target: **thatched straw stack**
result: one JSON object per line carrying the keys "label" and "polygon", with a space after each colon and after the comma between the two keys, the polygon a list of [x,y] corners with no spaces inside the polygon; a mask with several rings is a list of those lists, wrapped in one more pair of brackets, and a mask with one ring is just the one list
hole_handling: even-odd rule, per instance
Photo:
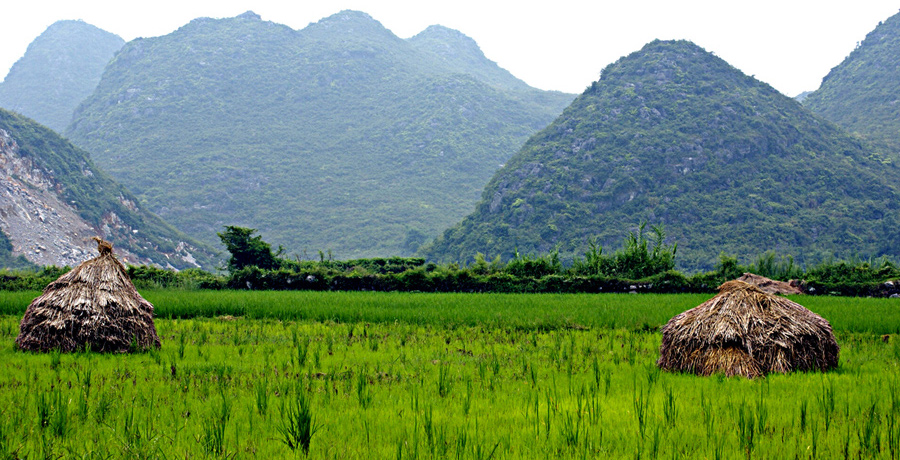
{"label": "thatched straw stack", "polygon": [[127,352],[136,348],[141,349],[161,346],[153,320],[153,306],[139,295],[131,281],[124,266],[113,256],[111,244],[96,237],[100,256],[84,262],[47,286],[41,295],[31,302],[20,325],[20,333],[16,341],[17,346],[24,350],[45,352],[55,349],[65,352],[81,350],[89,347],[92,351],[113,352]]}
{"label": "thatched straw stack", "polygon": [[699,306],[675,316],[662,329],[663,336],[658,366],[665,370],[706,375],[722,373],[729,377],[737,375],[753,378],[773,372],[785,373],[794,371],[827,370],[835,368],[838,364],[839,348],[829,323],[824,319],[796,303],[785,298],[766,293],[751,284],[735,280],[723,284],[718,295]]}

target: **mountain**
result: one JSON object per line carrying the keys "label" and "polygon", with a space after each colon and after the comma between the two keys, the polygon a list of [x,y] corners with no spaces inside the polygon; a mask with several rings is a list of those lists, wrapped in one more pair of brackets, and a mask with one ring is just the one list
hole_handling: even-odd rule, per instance
{"label": "mountain", "polygon": [[481,81],[488,83],[492,86],[521,91],[530,91],[535,90],[522,81],[516,78],[510,73],[485,57],[474,40],[458,31],[438,25],[433,25],[409,39],[409,43],[416,49],[428,55],[450,69],[455,69],[459,72],[475,76]]}
{"label": "mountain", "polygon": [[344,11],[298,30],[263,20],[251,12],[229,19],[198,18],[167,36],[129,41],[109,64],[94,94],[78,109],[66,135],[91,152],[102,167],[136,193],[155,212],[185,232],[213,244],[225,224],[257,228],[267,241],[285,246],[289,254],[330,250],[340,258],[413,254],[415,248],[464,216],[474,206],[485,183],[530,135],[550,122],[575,96],[530,88],[484,57],[472,40],[450,29],[432,28],[409,40],[400,39],[364,12]]}
{"label": "mountain", "polygon": [[124,44],[122,38],[81,21],[67,20],[57,22],[51,25],[29,45],[24,56],[16,62],[0,85],[0,107],[20,113],[59,132],[63,131],[69,123],[73,112],[80,102],[92,93],[98,82],[107,63]]}
{"label": "mountain", "polygon": [[677,263],[687,269],[711,268],[721,252],[751,258],[771,249],[803,263],[830,256],[898,256],[900,231],[900,174],[897,167],[836,126],[812,114],[796,102],[687,41],[656,41],[606,67],[599,78],[548,127],[531,137],[489,182],[475,211],[419,252],[431,260],[470,260],[478,251],[489,257],[548,252],[556,248],[566,257],[583,255],[593,239],[609,249],[617,249],[623,236],[643,222],[662,225],[670,241],[678,244]]}
{"label": "mountain", "polygon": [[860,134],[874,144],[881,150],[890,153],[895,161],[900,160],[900,57],[900,12],[878,25],[841,64],[833,68],[823,80],[821,86],[803,100],[804,105],[821,116],[842,126],[851,132]]}
{"label": "mountain", "polygon": [[96,244],[88,239],[93,236],[100,236],[114,243],[117,255],[130,264],[153,264],[169,268],[201,267],[213,270],[216,255],[211,249],[185,236],[145,209],[131,193],[94,165],[87,152],[77,148],[50,129],[20,115],[0,109],[0,228],[0,256],[3,267],[17,268],[22,266],[21,256],[37,265],[72,266],[96,255]]}

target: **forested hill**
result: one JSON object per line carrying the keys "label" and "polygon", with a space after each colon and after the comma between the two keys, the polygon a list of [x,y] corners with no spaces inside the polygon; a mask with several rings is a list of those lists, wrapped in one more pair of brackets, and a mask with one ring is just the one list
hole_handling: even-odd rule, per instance
{"label": "forested hill", "polygon": [[[82,21],[64,20],[51,25],[29,45],[24,56],[15,63],[0,85],[0,107],[20,113],[59,132],[63,131],[69,123],[73,112],[80,102],[91,94],[99,81],[105,66],[125,42],[121,38]],[[6,17],[5,21],[16,21],[11,17]]]}
{"label": "forested hill", "polygon": [[114,243],[116,254],[129,264],[153,264],[168,268],[194,268],[215,269],[217,255],[214,250],[182,234],[145,209],[131,193],[94,165],[88,153],[76,147],[50,129],[20,115],[0,109],[0,228],[0,268],[20,268],[26,264],[23,258],[37,265],[73,266],[97,255],[96,244],[88,239],[97,235]]}
{"label": "forested hill", "polygon": [[874,143],[879,150],[889,152],[895,161],[900,161],[900,12],[878,25],[843,62],[831,70],[823,80],[820,88],[806,97],[803,102],[806,107],[852,132],[861,134]]}
{"label": "forested hill", "polygon": [[132,190],[158,214],[187,233],[214,243],[224,224],[258,228],[267,240],[287,248],[287,254],[330,250],[340,258],[412,254],[418,246],[464,216],[472,208],[489,177],[534,133],[554,119],[575,96],[532,89],[484,57],[472,40],[455,31],[431,29],[410,40],[401,39],[363,12],[345,11],[298,30],[263,20],[251,12],[229,19],[197,19],[167,36],[131,41],[112,59],[95,93],[79,108],[67,132],[74,142],[92,152],[97,162]]}
{"label": "forested hill", "polygon": [[529,139],[522,149],[492,178],[474,212],[420,252],[431,260],[470,260],[478,251],[491,257],[546,252],[558,248],[562,256],[583,255],[593,237],[609,250],[618,248],[618,238],[642,222],[664,225],[670,241],[678,244],[677,261],[682,268],[712,267],[722,251],[745,259],[772,250],[804,262],[829,257],[900,255],[900,197],[898,168],[831,123],[807,111],[801,105],[688,41],[655,41],[603,69],[600,79],[584,92],[552,124]]}

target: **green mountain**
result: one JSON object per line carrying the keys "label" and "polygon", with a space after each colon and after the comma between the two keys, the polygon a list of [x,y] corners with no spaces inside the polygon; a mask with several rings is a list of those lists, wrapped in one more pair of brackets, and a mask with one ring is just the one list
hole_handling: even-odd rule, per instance
{"label": "green mountain", "polygon": [[890,153],[895,161],[900,160],[900,57],[900,12],[878,25],[843,62],[831,70],[823,80],[820,88],[807,96],[803,101],[805,106],[821,116],[842,126],[851,132],[861,135],[872,142],[879,150]]}
{"label": "green mountain", "polygon": [[94,91],[107,63],[124,44],[124,39],[79,20],[56,21],[29,45],[24,56],[16,62],[0,85],[0,107],[23,114],[59,132],[63,131],[70,122],[74,108]]}
{"label": "green mountain", "polygon": [[286,246],[287,254],[331,250],[340,258],[412,254],[418,246],[464,216],[471,209],[488,179],[530,135],[550,122],[575,96],[532,89],[484,57],[469,37],[443,28],[432,28],[409,40],[400,39],[365,13],[345,11],[298,30],[263,20],[251,12],[230,19],[197,19],[167,36],[131,41],[111,60],[95,93],[80,106],[67,132],[74,142],[90,151],[101,166],[133,191],[159,215],[187,233],[213,244],[225,224],[258,228],[267,241]]}
{"label": "green mountain", "polygon": [[0,267],[19,268],[23,266],[23,257],[36,265],[74,265],[97,255],[96,244],[88,238],[98,236],[114,243],[117,255],[132,264],[153,264],[170,268],[184,268],[201,267],[213,270],[217,254],[210,248],[189,238],[147,211],[130,192],[113,180],[92,162],[87,152],[76,147],[50,129],[20,115],[0,109],[0,233]]}
{"label": "green mountain", "polygon": [[545,253],[557,248],[563,257],[582,256],[592,240],[616,250],[622,238],[642,221],[663,225],[670,241],[678,244],[677,263],[688,270],[713,267],[720,252],[751,258],[771,249],[803,263],[831,256],[900,256],[900,196],[898,168],[832,124],[805,110],[800,104],[687,41],[655,41],[603,69],[602,76],[545,129],[531,137],[489,182],[475,211],[419,252],[431,260],[470,260],[477,253],[508,258],[514,254]]}

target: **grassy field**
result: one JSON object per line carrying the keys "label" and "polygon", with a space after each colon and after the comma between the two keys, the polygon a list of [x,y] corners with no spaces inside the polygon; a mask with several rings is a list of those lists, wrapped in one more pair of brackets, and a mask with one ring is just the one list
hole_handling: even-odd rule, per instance
{"label": "grassy field", "polygon": [[833,373],[777,375],[755,381],[664,373],[655,368],[660,338],[656,328],[674,314],[698,304],[710,296],[594,295],[453,295],[366,293],[161,292],[144,293],[157,307],[157,328],[164,344],[161,350],[131,355],[33,354],[14,351],[13,342],[24,307],[36,293],[0,295],[0,399],[0,459],[7,458],[689,458],[895,458],[900,454],[900,340],[882,341],[879,334],[898,332],[897,300],[808,297],[801,301],[833,322],[841,348],[840,368]]}

